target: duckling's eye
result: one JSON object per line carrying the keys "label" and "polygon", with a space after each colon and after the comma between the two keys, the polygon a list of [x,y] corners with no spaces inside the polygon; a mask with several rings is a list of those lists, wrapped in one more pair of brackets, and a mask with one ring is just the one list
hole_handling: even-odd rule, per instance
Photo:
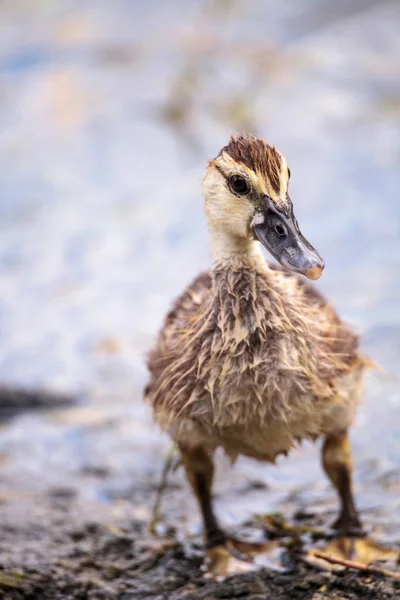
{"label": "duckling's eye", "polygon": [[246,180],[242,176],[238,175],[235,175],[230,178],[229,182],[231,187],[233,191],[241,195],[246,194],[250,191],[249,186]]}

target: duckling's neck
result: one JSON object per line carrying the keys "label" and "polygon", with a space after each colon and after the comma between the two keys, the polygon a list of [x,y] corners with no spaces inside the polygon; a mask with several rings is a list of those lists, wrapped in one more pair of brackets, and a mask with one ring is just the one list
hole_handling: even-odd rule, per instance
{"label": "duckling's neck", "polygon": [[265,268],[266,262],[261,250],[259,242],[232,235],[222,230],[217,230],[209,227],[213,265],[238,263],[246,264],[253,268]]}

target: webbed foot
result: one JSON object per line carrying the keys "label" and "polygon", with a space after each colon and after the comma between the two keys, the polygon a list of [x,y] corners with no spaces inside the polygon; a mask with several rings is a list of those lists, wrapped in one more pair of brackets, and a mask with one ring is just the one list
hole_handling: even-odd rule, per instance
{"label": "webbed foot", "polygon": [[207,543],[207,552],[203,567],[206,578],[219,581],[231,575],[255,570],[259,568],[258,557],[269,550],[270,545],[275,545],[275,542],[268,541],[259,543],[249,542],[226,536],[223,532],[218,532],[223,541],[220,544],[212,543],[219,538],[215,534]]}

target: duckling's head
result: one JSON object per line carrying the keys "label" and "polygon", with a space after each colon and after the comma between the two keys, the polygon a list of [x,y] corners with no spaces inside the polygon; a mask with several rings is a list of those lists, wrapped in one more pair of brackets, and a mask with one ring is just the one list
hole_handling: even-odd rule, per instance
{"label": "duckling's head", "polygon": [[267,144],[264,140],[251,136],[231,137],[228,145],[223,148],[215,159],[209,162],[203,185],[206,215],[210,229],[214,232],[221,233],[238,241],[258,239],[280,264],[290,270],[302,274],[311,279],[318,279],[324,267],[324,261],[317,252],[303,236],[294,215],[292,203],[288,193],[290,174],[285,157],[274,147]]}

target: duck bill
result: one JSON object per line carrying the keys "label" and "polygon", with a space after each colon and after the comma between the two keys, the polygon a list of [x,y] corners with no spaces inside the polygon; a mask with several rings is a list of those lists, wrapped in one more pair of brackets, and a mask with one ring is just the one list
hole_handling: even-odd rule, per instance
{"label": "duck bill", "polygon": [[277,210],[268,197],[265,204],[265,209],[263,217],[263,223],[255,224],[253,229],[256,237],[274,258],[285,268],[289,270],[303,275],[310,279],[314,280],[318,279],[321,275],[325,265],[322,258],[301,233],[297,221],[294,216],[292,206],[286,214]]}

